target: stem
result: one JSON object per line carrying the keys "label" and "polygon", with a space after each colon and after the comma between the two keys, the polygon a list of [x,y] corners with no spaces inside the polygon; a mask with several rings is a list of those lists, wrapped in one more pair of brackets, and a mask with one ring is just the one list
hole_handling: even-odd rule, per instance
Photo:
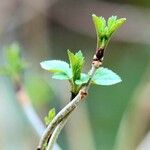
{"label": "stem", "polygon": [[[57,133],[58,130],[61,131],[61,127],[66,124],[64,123],[62,123],[61,126],[58,126],[60,122],[61,122],[76,108],[79,104],[87,95],[87,93],[90,87],[92,79],[97,69],[101,66],[102,66],[104,56],[104,52],[103,54],[97,57],[97,50],[94,56],[92,63],[92,67],[90,71],[90,77],[86,85],[83,86],[78,93],[75,98],[64,107],[55,117],[48,126],[44,132],[39,142],[39,144],[37,150],[43,150],[44,148],[44,144],[46,144],[48,143],[48,139],[50,139],[54,142],[57,138],[55,133],[53,136],[53,131]],[[51,139],[51,134],[53,139],[55,140]],[[50,145],[52,144],[47,144]],[[55,129],[56,127],[56,131]]]}
{"label": "stem", "polygon": [[44,132],[40,140],[37,150],[42,150],[43,145],[46,143],[51,134],[54,129],[63,119],[64,118],[77,107],[80,101],[80,95],[78,92],[78,95],[69,103],[58,113],[48,126]]}
{"label": "stem", "polygon": [[61,121],[57,126],[54,131],[51,137],[47,147],[46,150],[53,150],[54,145],[61,131],[67,122],[69,115]]}
{"label": "stem", "polygon": [[[67,122],[67,121],[69,117],[69,115],[61,121],[57,126],[53,132],[51,137],[48,143],[48,145],[46,149],[47,150],[52,150],[53,147],[55,143],[56,142],[59,135],[61,131]],[[71,94],[70,101],[71,101],[76,97],[76,93],[75,95],[72,91]]]}
{"label": "stem", "polygon": [[53,131],[60,122],[76,108],[79,104],[79,102],[83,100],[87,95],[88,90],[91,84],[91,80],[97,69],[98,68],[93,65],[92,66],[90,73],[90,78],[88,82],[79,92],[76,97],[61,110],[55,117],[48,126],[44,132],[40,140],[37,150],[42,150],[43,148],[43,146],[46,142],[47,144],[48,139],[52,133]]}

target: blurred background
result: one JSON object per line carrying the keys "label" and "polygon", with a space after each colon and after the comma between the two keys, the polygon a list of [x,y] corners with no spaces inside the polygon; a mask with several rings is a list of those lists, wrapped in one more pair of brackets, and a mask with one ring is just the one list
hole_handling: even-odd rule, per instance
{"label": "blurred background", "polygon": [[[94,13],[99,16],[107,17],[114,15],[127,18],[127,22],[118,32],[114,34],[112,39],[107,49],[105,56],[104,67],[108,67],[121,76],[123,82],[113,86],[92,86],[87,100],[74,112],[60,136],[57,142],[63,150],[111,150],[114,148],[120,150],[135,150],[138,146],[138,150],[150,150],[150,137],[149,133],[150,121],[150,47],[150,0],[87,0],[10,0],[0,1],[0,2],[0,65],[5,65],[5,47],[14,42],[18,42],[21,48],[21,52],[24,59],[28,64],[28,69],[26,69],[24,76],[24,85],[33,107],[40,118],[44,121],[43,119],[51,108],[55,107],[57,112],[68,103],[70,94],[68,83],[63,81],[51,80],[49,73],[41,69],[39,63],[44,60],[53,59],[59,59],[68,61],[66,51],[68,48],[75,52],[81,49],[86,58],[86,64],[84,71],[89,70],[91,61],[96,45],[96,36],[94,27],[90,15]],[[5,150],[35,150],[39,140],[39,136],[31,124],[26,115],[26,111],[17,100],[11,80],[5,76],[0,76],[0,149]]]}

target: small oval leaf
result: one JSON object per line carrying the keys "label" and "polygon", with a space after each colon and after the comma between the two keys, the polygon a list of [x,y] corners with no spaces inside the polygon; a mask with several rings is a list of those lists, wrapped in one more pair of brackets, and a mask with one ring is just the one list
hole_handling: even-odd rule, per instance
{"label": "small oval leaf", "polygon": [[59,60],[51,60],[49,61],[44,61],[40,63],[41,67],[44,69],[49,71],[53,73],[59,73],[63,72],[67,74],[67,76],[70,72],[69,64],[63,61]]}
{"label": "small oval leaf", "polygon": [[96,73],[94,74],[96,75],[94,75],[92,80],[94,84],[101,85],[113,85],[118,83],[122,81],[120,77],[115,73],[113,71],[106,68],[102,68],[104,67],[97,69]]}

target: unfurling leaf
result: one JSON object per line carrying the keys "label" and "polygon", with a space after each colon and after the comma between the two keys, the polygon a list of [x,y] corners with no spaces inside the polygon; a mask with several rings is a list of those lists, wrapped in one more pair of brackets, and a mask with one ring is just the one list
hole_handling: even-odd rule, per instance
{"label": "unfurling leaf", "polygon": [[76,80],[75,83],[78,85],[86,84],[87,83],[89,79],[89,75],[82,73],[81,76],[80,80]]}
{"label": "unfurling leaf", "polygon": [[116,84],[122,81],[120,77],[115,73],[113,71],[106,68],[100,67],[102,68],[97,69],[97,72],[96,70],[94,77],[93,75],[92,81],[94,84],[101,85],[111,85]]}
{"label": "unfurling leaf", "polygon": [[117,16],[113,16],[109,18],[108,19],[107,23],[106,21],[103,17],[99,17],[94,14],[92,15],[94,26],[95,24],[95,28],[97,36],[97,46],[98,50],[100,48],[105,48],[105,47],[107,44],[112,34],[123,25],[126,20],[126,18],[117,19]]}
{"label": "unfurling leaf", "polygon": [[[108,29],[108,33],[107,36],[110,36],[116,31],[125,23],[126,19],[126,18],[117,19],[117,16],[113,16],[109,19],[112,19],[111,24]],[[116,17],[115,18],[115,19],[112,18]]]}
{"label": "unfurling leaf", "polygon": [[73,82],[75,82],[75,81],[80,79],[81,75],[81,73],[83,66],[84,62],[84,58],[82,52],[80,51],[74,54],[68,50],[68,55],[70,63],[71,71],[72,69]]}
{"label": "unfurling leaf", "polygon": [[70,79],[72,77],[71,70],[68,63],[64,62],[65,61],[55,60],[51,60],[49,61],[44,61],[40,63],[41,67],[44,69],[49,71],[50,72],[54,73],[53,78],[58,79],[62,78],[60,79],[63,80],[62,77],[63,79],[65,75],[65,80],[66,78]]}
{"label": "unfurling leaf", "polygon": [[49,125],[51,121],[52,121],[56,114],[55,108],[54,108],[50,110],[48,114],[49,115],[45,117],[44,120],[46,125]]}

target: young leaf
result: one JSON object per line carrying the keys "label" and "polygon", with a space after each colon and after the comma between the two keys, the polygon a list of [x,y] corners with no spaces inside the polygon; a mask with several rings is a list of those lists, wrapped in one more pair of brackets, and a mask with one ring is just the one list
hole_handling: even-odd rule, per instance
{"label": "young leaf", "polygon": [[71,75],[70,77],[66,74],[62,72],[58,73],[54,73],[52,77],[54,79],[63,80],[67,80],[71,79]]}
{"label": "young leaf", "polygon": [[[67,76],[69,77],[67,78],[71,78],[71,71],[68,63],[64,62],[65,61],[55,60],[51,60],[49,61],[44,61],[40,63],[41,67],[44,69],[50,71],[48,72],[57,73],[62,73],[66,75]],[[56,78],[56,74],[55,74],[53,78]]]}
{"label": "young leaf", "polygon": [[116,31],[125,23],[126,19],[127,18],[120,18],[122,19],[114,20],[111,26],[109,27],[108,32],[108,36],[110,36]]}
{"label": "young leaf", "polygon": [[101,18],[97,16],[94,14],[93,13],[92,18],[94,23],[97,36],[99,39],[99,37],[102,33],[105,27],[106,23],[106,21],[104,21],[105,19],[101,17]]}
{"label": "young leaf", "polygon": [[48,114],[49,115],[45,117],[44,120],[46,125],[50,125],[48,124],[52,121],[56,114],[55,108],[54,108],[50,110]]}
{"label": "young leaf", "polygon": [[82,73],[81,76],[80,80],[76,80],[75,82],[77,85],[81,85],[87,83],[89,79],[89,75]]}
{"label": "young leaf", "polygon": [[117,16],[112,16],[108,18],[108,22],[107,23],[109,29],[114,23],[115,25],[116,19],[117,21]]}
{"label": "young leaf", "polygon": [[83,66],[84,62],[84,58],[82,52],[80,51],[74,54],[68,50],[68,55],[69,59],[72,72],[73,79],[74,83],[75,81],[80,79],[81,75],[81,73]]}
{"label": "young leaf", "polygon": [[95,26],[97,37],[97,46],[98,50],[100,48],[105,48],[105,47],[107,44],[111,36],[119,27],[123,25],[126,20],[126,18],[117,19],[117,16],[113,16],[108,19],[107,23],[106,25],[106,21],[103,17],[99,17],[94,14],[92,15],[93,21],[93,22]]}
{"label": "young leaf", "polygon": [[115,73],[113,71],[106,68],[102,68],[104,67],[97,69],[97,71],[96,71],[94,76],[93,77],[92,81],[94,84],[101,85],[112,85],[118,83],[122,81],[120,77]]}

